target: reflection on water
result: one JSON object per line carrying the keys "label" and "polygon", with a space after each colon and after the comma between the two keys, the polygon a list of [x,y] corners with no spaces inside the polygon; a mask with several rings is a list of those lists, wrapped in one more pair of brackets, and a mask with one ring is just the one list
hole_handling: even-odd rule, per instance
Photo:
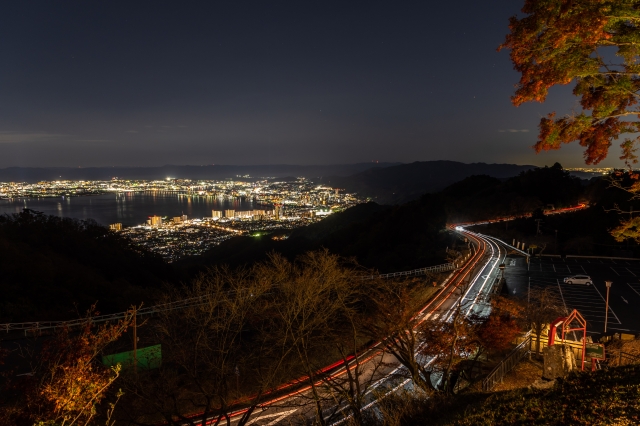
{"label": "reflection on water", "polygon": [[166,191],[149,191],[147,192],[131,192],[79,197],[33,198],[6,200],[0,200],[0,214],[20,212],[26,208],[61,217],[71,217],[81,219],[87,219],[91,218],[104,225],[120,222],[125,226],[131,226],[144,223],[149,216],[178,216],[185,213],[189,218],[211,217],[211,210],[233,209],[238,211],[251,210],[260,208],[250,199],[214,197],[182,194]]}

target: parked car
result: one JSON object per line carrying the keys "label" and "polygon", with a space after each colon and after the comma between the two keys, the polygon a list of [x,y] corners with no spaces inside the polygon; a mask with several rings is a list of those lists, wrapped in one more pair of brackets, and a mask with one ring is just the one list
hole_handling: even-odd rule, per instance
{"label": "parked car", "polygon": [[576,275],[574,276],[564,278],[564,283],[569,284],[578,284],[591,285],[592,283],[592,278],[586,275]]}

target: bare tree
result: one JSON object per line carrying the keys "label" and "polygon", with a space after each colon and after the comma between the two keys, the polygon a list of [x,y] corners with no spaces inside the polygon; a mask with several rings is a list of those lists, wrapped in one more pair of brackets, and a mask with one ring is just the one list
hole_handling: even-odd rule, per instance
{"label": "bare tree", "polygon": [[450,309],[440,312],[438,316],[432,316],[421,323],[417,327],[417,334],[421,342],[418,350],[424,360],[428,360],[429,364],[428,370],[430,374],[440,378],[436,390],[447,393],[453,393],[459,378],[463,372],[459,367],[460,363],[468,358],[480,349],[478,340],[476,336],[478,317],[474,315],[470,315],[471,309],[470,303],[463,299],[470,284],[462,284],[454,293],[457,299]]}
{"label": "bare tree", "polygon": [[470,305],[463,298],[470,284],[464,283],[458,286],[453,294],[456,301],[449,309],[430,313],[424,318],[414,316],[427,301],[421,295],[425,289],[421,287],[413,287],[407,282],[390,282],[374,296],[375,312],[368,326],[371,335],[383,339],[389,352],[405,367],[407,373],[416,387],[429,394],[436,392],[452,393],[461,374],[460,363],[480,349],[480,342],[477,335],[479,317],[470,314]]}
{"label": "bare tree", "polygon": [[554,288],[548,287],[541,288],[537,287],[529,288],[528,300],[524,312],[524,320],[528,328],[532,330],[536,338],[536,353],[540,353],[540,338],[546,326],[557,317],[566,313],[564,305]]}
{"label": "bare tree", "polygon": [[351,424],[359,426],[365,425],[370,418],[364,414],[368,402],[367,396],[376,394],[375,387],[385,375],[385,367],[390,366],[385,360],[387,353],[383,346],[376,346],[367,351],[362,351],[361,342],[363,338],[361,327],[367,312],[359,312],[345,308],[349,314],[349,323],[351,327],[351,336],[345,336],[344,341],[337,341],[335,345],[340,355],[344,368],[341,374],[329,374],[322,377],[323,387],[333,403],[333,412],[329,418],[341,413],[343,419],[349,419]]}
{"label": "bare tree", "polygon": [[190,299],[201,301],[183,309],[161,313],[156,324],[157,335],[163,347],[163,364],[159,371],[129,376],[128,391],[136,397],[138,404],[131,409],[133,421],[139,424],[156,423],[159,417],[168,424],[181,425],[217,424],[224,419],[229,426],[232,413],[241,408],[247,408],[237,424],[241,426],[247,423],[252,413],[261,401],[265,391],[280,382],[285,353],[280,353],[268,342],[270,330],[264,330],[264,319],[272,305],[269,297],[270,283],[257,278],[251,269],[230,270],[226,268],[214,268],[199,276],[191,285],[169,291],[167,301]]}
{"label": "bare tree", "polygon": [[[297,356],[297,365],[310,388],[310,395],[315,408],[316,421],[323,426],[326,422],[323,413],[323,407],[327,397],[319,385],[328,372],[321,369],[329,361],[347,355],[335,344],[344,334],[343,325],[349,325],[363,285],[362,270],[352,263],[344,265],[344,260],[324,250],[307,253],[292,263],[275,254],[271,256],[270,263],[262,265],[260,275],[271,280],[273,286],[277,286],[279,303],[273,305],[281,325],[281,346],[292,348]],[[359,346],[357,340],[353,346]]]}
{"label": "bare tree", "polygon": [[372,291],[370,295],[371,309],[372,313],[370,319],[366,324],[366,330],[371,338],[383,341],[386,348],[406,369],[415,386],[428,393],[432,392],[433,388],[430,383],[430,372],[426,366],[418,360],[418,350],[420,342],[420,336],[413,330],[417,324],[415,315],[424,304],[423,287],[411,286],[409,282],[395,281],[387,281]]}

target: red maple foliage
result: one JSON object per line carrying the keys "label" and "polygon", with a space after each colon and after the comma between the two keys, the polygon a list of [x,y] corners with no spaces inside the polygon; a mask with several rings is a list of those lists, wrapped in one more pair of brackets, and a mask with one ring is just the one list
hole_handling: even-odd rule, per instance
{"label": "red maple foliage", "polygon": [[[559,149],[562,144],[577,141],[585,148],[584,159],[587,164],[597,164],[605,158],[613,141],[621,135],[640,131],[638,100],[640,88],[640,65],[638,58],[640,47],[640,0],[526,0],[522,12],[527,16],[510,18],[510,32],[499,49],[510,49],[510,56],[516,70],[522,74],[512,101],[515,106],[531,101],[544,102],[552,86],[576,83],[573,93],[580,98],[581,112],[557,119],[554,111],[541,119],[538,140],[534,147],[536,151]],[[635,152],[640,136],[624,139],[621,145],[623,159],[628,163],[637,163]]]}
{"label": "red maple foliage", "polygon": [[[119,337],[125,331],[131,320],[130,316],[113,324],[98,325],[92,322],[92,318],[96,313],[91,309],[81,330],[71,330],[66,327],[57,330],[53,337],[47,339],[34,358],[33,371],[11,380],[4,382],[0,393],[9,397],[0,404],[0,420],[17,425],[25,424],[78,426],[89,425],[97,414],[97,406],[105,398],[107,389],[113,384],[120,372],[120,365],[110,369],[100,364],[97,359],[104,348]],[[10,398],[12,394],[17,398]]]}

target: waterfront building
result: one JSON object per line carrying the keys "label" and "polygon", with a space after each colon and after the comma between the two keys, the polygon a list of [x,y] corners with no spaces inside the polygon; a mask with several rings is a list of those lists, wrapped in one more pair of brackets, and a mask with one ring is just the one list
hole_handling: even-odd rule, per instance
{"label": "waterfront building", "polygon": [[162,217],[153,215],[155,216],[151,216],[149,220],[149,224],[154,227],[160,227],[162,224]]}
{"label": "waterfront building", "polygon": [[117,231],[121,231],[122,229],[122,223],[114,223],[109,225],[110,230]]}

